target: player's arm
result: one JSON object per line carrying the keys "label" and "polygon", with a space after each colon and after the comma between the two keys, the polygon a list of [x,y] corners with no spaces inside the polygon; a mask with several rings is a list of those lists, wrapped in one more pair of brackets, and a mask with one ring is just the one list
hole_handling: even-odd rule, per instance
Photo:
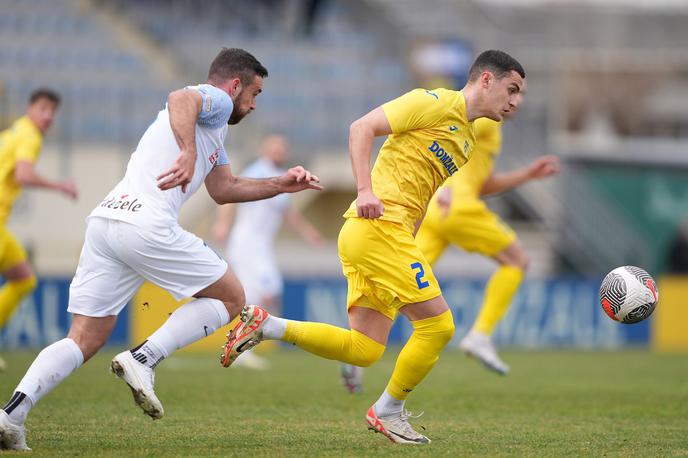
{"label": "player's arm", "polygon": [[[384,206],[374,193],[372,188],[370,160],[374,137],[392,134],[398,134],[412,130],[429,128],[440,122],[447,108],[448,99],[439,93],[422,89],[415,89],[375,109],[353,123],[350,128],[349,143],[349,148],[354,176],[357,186],[358,195],[356,201],[358,216],[366,218],[379,218],[384,212]],[[417,152],[408,152],[413,155]]]}
{"label": "player's arm", "polygon": [[489,195],[501,193],[512,189],[532,180],[558,174],[560,170],[560,165],[559,160],[556,156],[548,155],[537,159],[527,166],[507,172],[494,173],[486,180],[481,189],[481,195]]}
{"label": "player's arm", "polygon": [[73,199],[77,199],[78,193],[75,184],[73,180],[63,181],[55,181],[45,178],[36,172],[33,162],[26,160],[18,160],[15,165],[14,176],[18,184],[22,186],[35,187],[59,191]]}
{"label": "player's arm", "polygon": [[436,193],[437,195],[437,202],[440,207],[443,216],[447,216],[453,200],[453,195],[452,190],[450,186],[441,186]]}
{"label": "player's arm", "polygon": [[187,186],[193,177],[196,158],[196,150],[195,127],[202,108],[203,100],[202,96],[197,90],[179,89],[169,94],[167,103],[171,127],[177,143],[180,149],[180,153],[171,168],[158,176],[158,186],[162,191],[182,185],[182,192],[186,191]]}
{"label": "player's arm", "polygon": [[284,219],[285,223],[311,245],[316,246],[322,245],[324,239],[320,232],[304,217],[302,213],[295,209],[290,207],[285,214]]}
{"label": "player's arm", "polygon": [[385,211],[382,203],[375,195],[372,188],[370,159],[374,138],[378,136],[389,135],[392,131],[390,124],[382,107],[378,107],[352,123],[350,127],[349,142],[349,149],[353,172],[357,187],[357,215],[366,218],[379,218]]}
{"label": "player's arm", "polygon": [[300,166],[291,168],[281,176],[262,179],[250,178],[232,175],[230,166],[226,164],[214,168],[206,177],[205,184],[209,194],[217,204],[252,201],[266,199],[282,193],[292,193],[308,189],[320,190],[324,188],[318,184],[319,178]]}
{"label": "player's arm", "polygon": [[220,205],[217,207],[216,218],[211,229],[211,235],[213,240],[217,243],[223,243],[227,238],[229,234],[229,231],[233,222],[236,211],[236,205]]}

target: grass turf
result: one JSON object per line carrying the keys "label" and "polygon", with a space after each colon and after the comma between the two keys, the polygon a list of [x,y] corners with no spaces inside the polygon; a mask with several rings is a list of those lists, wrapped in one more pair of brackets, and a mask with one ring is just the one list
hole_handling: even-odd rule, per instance
{"label": "grass turf", "polygon": [[[390,349],[383,359],[365,373],[365,393],[352,397],[340,387],[337,363],[325,361],[296,350],[282,349],[269,355],[273,369],[265,372],[220,368],[215,356],[186,354],[168,359],[157,368],[157,392],[167,411],[164,419],[153,422],[133,404],[128,388],[105,370],[115,351],[107,348],[41,401],[27,421],[29,447],[34,449],[33,456],[77,455],[82,456],[376,456],[408,455],[457,456],[688,456],[688,354],[659,355],[644,351],[604,352],[504,352],[504,358],[513,366],[509,377],[495,376],[457,352],[447,351],[425,382],[413,394],[406,407],[426,414],[411,424],[424,426],[433,443],[424,447],[395,446],[381,435],[366,431],[365,411],[382,390],[393,367],[397,349]],[[7,399],[35,355],[31,353],[3,353],[10,368],[0,375],[0,394]]]}

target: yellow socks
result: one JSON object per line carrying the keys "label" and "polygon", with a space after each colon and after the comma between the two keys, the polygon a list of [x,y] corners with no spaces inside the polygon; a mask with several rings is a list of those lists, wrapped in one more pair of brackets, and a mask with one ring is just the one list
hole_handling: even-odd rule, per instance
{"label": "yellow socks", "polygon": [[0,328],[3,327],[12,315],[24,297],[35,288],[37,281],[35,275],[22,280],[16,281],[7,281],[0,289]]}
{"label": "yellow socks", "polygon": [[414,331],[408,341],[399,354],[392,376],[385,390],[394,398],[398,400],[405,400],[408,395],[423,379],[431,370],[439,358],[440,353],[452,337],[455,329],[451,311],[448,310],[437,316],[421,320],[411,321]]}
{"label": "yellow socks", "polygon": [[483,305],[474,325],[472,328],[486,335],[491,335],[495,327],[507,310],[523,279],[524,275],[524,271],[518,267],[505,265],[499,268],[492,276],[487,285],[485,292],[485,296]]}
{"label": "yellow socks", "polygon": [[384,352],[385,346],[375,341],[363,334],[355,330],[349,330],[323,323],[292,321],[288,319],[285,333],[282,339],[316,355],[329,359],[336,360],[357,366],[366,367],[378,360]]}

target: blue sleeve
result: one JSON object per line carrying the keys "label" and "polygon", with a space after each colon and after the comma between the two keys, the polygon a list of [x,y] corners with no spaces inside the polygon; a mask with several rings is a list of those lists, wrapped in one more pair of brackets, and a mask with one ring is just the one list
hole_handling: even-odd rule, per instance
{"label": "blue sleeve", "polygon": [[224,147],[220,149],[218,158],[215,164],[215,167],[229,164],[229,161],[227,153]]}
{"label": "blue sleeve", "polygon": [[202,96],[202,107],[197,122],[198,126],[216,129],[226,125],[233,110],[233,102],[227,93],[209,84],[204,84],[196,86],[188,86],[187,89],[195,90]]}

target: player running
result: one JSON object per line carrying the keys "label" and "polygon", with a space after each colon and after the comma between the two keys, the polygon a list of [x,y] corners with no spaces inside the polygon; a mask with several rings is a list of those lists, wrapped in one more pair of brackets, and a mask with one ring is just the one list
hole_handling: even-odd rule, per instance
{"label": "player running", "polygon": [[[428,206],[428,210],[416,238],[416,242],[428,261],[433,265],[451,243],[467,251],[476,252],[494,259],[500,266],[488,283],[482,308],[471,331],[460,341],[460,348],[483,363],[487,368],[500,374],[507,375],[509,368],[498,356],[490,337],[496,325],[505,313],[523,278],[528,262],[528,258],[514,231],[487,207],[481,196],[502,193],[530,181],[559,173],[559,160],[554,156],[544,156],[535,160],[528,166],[508,172],[494,172],[494,163],[501,150],[502,138],[502,124],[484,117],[473,122],[477,145],[470,161],[455,174],[438,190]],[[362,368],[345,364],[341,368],[342,382],[348,391],[354,394],[362,391]],[[503,117],[509,119],[515,116],[519,107],[515,107]]]}
{"label": "player running", "polygon": [[[475,143],[472,121],[483,116],[499,121],[520,103],[525,74],[521,64],[502,51],[486,51],[477,58],[470,70],[468,83],[461,91],[416,89],[371,111],[350,126],[349,148],[359,195],[344,215],[346,219],[339,236],[339,253],[348,285],[348,309],[350,330],[322,323],[292,321],[272,316],[258,306],[246,306],[242,312],[241,321],[230,333],[220,362],[228,367],[241,353],[265,339],[283,340],[319,356],[359,366],[369,366],[383,355],[390,329],[398,312],[411,321],[414,331],[400,354],[388,385],[378,400],[368,410],[366,419],[371,429],[383,434],[396,443],[421,444],[431,442],[428,438],[414,430],[409,423],[410,413],[404,409],[406,398],[430,371],[439,358],[440,353],[454,333],[454,321],[430,266],[413,239],[434,191],[469,159]],[[374,136],[388,135],[371,172],[370,159]]]}
{"label": "player running", "polygon": [[223,144],[230,124],[236,124],[255,108],[267,71],[252,55],[242,49],[223,49],[211,64],[207,83],[175,91],[169,95],[167,104],[143,135],[129,162],[125,176],[89,216],[84,245],[75,276],[70,287],[69,311],[73,316],[68,336],[41,351],[0,413],[0,448],[28,451],[23,425],[30,410],[40,399],[97,352],[110,336],[118,314],[145,280],[164,288],[177,299],[194,296],[193,300],[178,308],[156,332],[134,349],[120,353],[112,360],[111,369],[130,386],[136,403],[154,420],[163,416],[163,408],[153,389],[155,366],[176,350],[209,335],[239,313],[245,304],[243,288],[227,265],[198,237],[184,230],[177,222],[180,207],[204,183],[211,197],[219,204],[268,198],[280,193],[322,188],[316,184],[317,178],[301,167],[295,167],[278,177],[260,180],[233,176]]}
{"label": "player running", "polygon": [[[522,282],[528,263],[528,256],[513,230],[488,208],[481,196],[501,193],[510,190],[530,181],[558,174],[560,169],[558,158],[551,155],[540,157],[527,166],[507,172],[494,172],[494,163],[501,150],[502,136],[502,124],[485,118],[475,121],[476,148],[471,160],[438,191],[428,207],[428,211],[416,238],[418,246],[432,265],[438,260],[450,243],[470,252],[475,252],[494,259],[499,265],[487,284],[483,303],[478,316],[470,331],[460,342],[459,346],[465,353],[478,359],[490,370],[503,375],[508,374],[509,368],[499,357],[491,340],[493,330],[504,315]],[[517,113],[516,107],[504,116],[509,119]]]}
{"label": "player running", "polygon": [[[6,324],[23,299],[34,289],[37,282],[36,277],[28,261],[26,252],[6,226],[13,206],[23,187],[34,187],[58,191],[75,200],[77,196],[77,188],[72,180],[61,182],[50,180],[40,175],[34,168],[41,152],[43,137],[54,121],[60,102],[60,97],[55,91],[42,88],[32,92],[25,115],[16,120],[10,128],[0,133],[0,274],[5,278],[5,283],[0,289],[0,329]],[[0,358],[0,368],[4,367],[4,363]]]}

